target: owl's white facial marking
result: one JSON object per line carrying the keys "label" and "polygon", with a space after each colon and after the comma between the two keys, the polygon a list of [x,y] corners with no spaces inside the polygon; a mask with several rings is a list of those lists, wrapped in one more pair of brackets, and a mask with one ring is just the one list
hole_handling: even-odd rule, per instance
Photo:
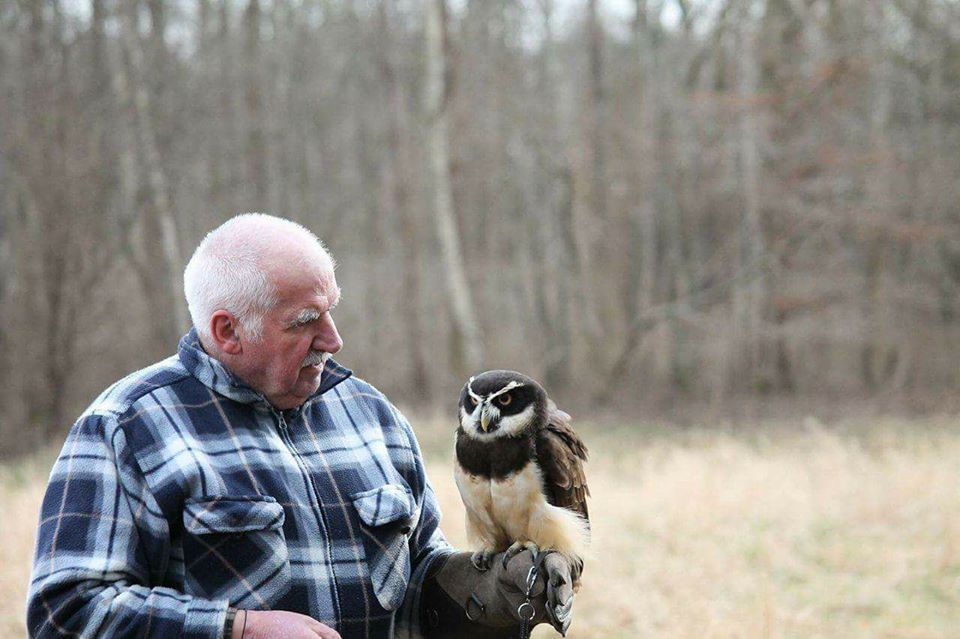
{"label": "owl's white facial marking", "polygon": [[490,402],[498,396],[503,394],[515,388],[524,386],[523,383],[512,380],[506,385],[498,391],[494,392],[487,396],[486,401]]}
{"label": "owl's white facial marking", "polygon": [[481,406],[483,402],[483,398],[472,390],[472,384],[476,377],[472,375],[468,381],[467,388],[468,395],[473,399],[477,406],[477,407]]}
{"label": "owl's white facial marking", "polygon": [[[483,441],[489,441],[504,436],[513,436],[522,432],[533,419],[535,407],[532,403],[518,414],[501,417],[499,409],[488,403],[490,398],[487,399],[477,405],[472,413],[468,413],[464,406],[460,407],[460,423],[466,434],[471,437]],[[499,418],[498,429],[488,432],[481,427],[481,412],[485,408],[491,421],[495,421]]]}
{"label": "owl's white facial marking", "polygon": [[535,408],[534,404],[530,404],[524,410],[519,413],[501,418],[499,424],[499,428],[494,434],[501,434],[509,436],[517,435],[523,431],[530,423],[534,416],[534,412]]}
{"label": "owl's white facial marking", "polygon": [[468,413],[465,407],[461,405],[460,412],[460,423],[465,433],[472,438],[489,441],[497,437],[496,433],[488,433],[481,429],[480,422],[480,417],[483,404],[482,401],[477,403],[476,407],[472,413]]}

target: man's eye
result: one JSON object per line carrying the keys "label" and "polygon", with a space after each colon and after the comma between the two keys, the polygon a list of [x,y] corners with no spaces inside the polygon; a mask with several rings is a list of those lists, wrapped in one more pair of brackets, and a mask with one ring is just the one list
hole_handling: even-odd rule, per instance
{"label": "man's eye", "polygon": [[320,317],[311,317],[306,319],[296,321],[292,327],[295,328],[300,328],[305,327],[311,324],[316,322]]}

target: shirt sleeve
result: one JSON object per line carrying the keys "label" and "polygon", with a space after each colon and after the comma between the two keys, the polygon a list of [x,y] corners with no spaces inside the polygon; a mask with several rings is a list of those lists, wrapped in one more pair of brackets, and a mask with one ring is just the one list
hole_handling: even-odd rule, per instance
{"label": "shirt sleeve", "polygon": [[197,639],[220,639],[229,603],[192,597],[167,587],[150,586],[161,581],[169,548],[168,525],[127,448],[124,434],[112,417],[88,416],[75,423],[53,468],[41,508],[38,536],[27,603],[28,636],[40,639],[70,636],[123,638],[134,637]]}
{"label": "shirt sleeve", "polygon": [[411,568],[411,578],[402,604],[397,616],[395,634],[396,639],[413,639],[421,637],[420,602],[423,585],[433,563],[437,560],[456,551],[448,543],[439,526],[441,514],[436,496],[427,476],[418,442],[408,422],[400,413],[396,412],[397,419],[405,430],[414,454],[416,475],[421,499],[419,505],[421,512],[418,524],[410,538]]}

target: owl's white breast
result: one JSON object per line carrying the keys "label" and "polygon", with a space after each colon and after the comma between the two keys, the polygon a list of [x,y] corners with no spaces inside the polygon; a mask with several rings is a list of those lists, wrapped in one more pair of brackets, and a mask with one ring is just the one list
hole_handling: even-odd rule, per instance
{"label": "owl's white breast", "polygon": [[[547,506],[541,488],[541,474],[535,463],[528,463],[519,471],[501,479],[489,479],[467,473],[458,462],[455,468],[455,480],[468,513],[468,533],[473,532],[482,539],[489,540],[496,550],[503,550],[513,541],[531,539],[530,522],[536,519],[533,515]],[[471,524],[477,527],[476,531],[469,530]]]}
{"label": "owl's white breast", "polygon": [[455,467],[455,478],[467,511],[467,533],[471,543],[499,552],[504,550],[514,542],[534,541],[541,549],[554,549],[573,557],[583,556],[589,539],[586,521],[575,512],[548,504],[542,490],[542,480],[539,468],[535,463],[529,463],[519,471],[501,479],[490,479],[470,474],[457,463]]}

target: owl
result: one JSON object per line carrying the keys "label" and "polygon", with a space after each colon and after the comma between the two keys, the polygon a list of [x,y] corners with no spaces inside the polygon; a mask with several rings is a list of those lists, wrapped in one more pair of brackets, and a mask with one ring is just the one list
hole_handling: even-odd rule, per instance
{"label": "owl", "polygon": [[589,493],[583,466],[588,450],[570,425],[571,417],[559,409],[535,380],[515,371],[492,370],[470,378],[461,391],[459,402],[459,421],[455,441],[455,480],[465,506],[468,542],[478,550],[471,557],[477,569],[488,569],[494,555],[505,550],[503,562],[527,548],[536,554],[542,550],[554,550],[567,556],[574,567],[574,582],[578,583],[589,535],[589,519],[586,499]]}

